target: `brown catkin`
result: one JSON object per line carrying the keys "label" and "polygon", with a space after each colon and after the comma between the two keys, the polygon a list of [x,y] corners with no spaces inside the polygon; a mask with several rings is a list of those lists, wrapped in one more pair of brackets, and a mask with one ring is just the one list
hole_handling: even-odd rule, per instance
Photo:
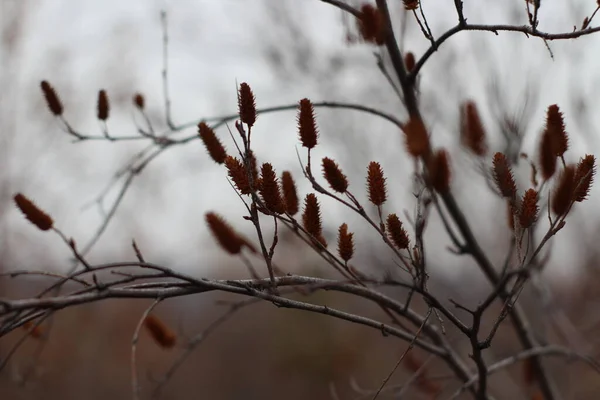
{"label": "brown catkin", "polygon": [[557,104],[549,106],[547,113],[547,118],[544,134],[550,135],[553,153],[557,157],[562,157],[568,149],[568,136],[566,132],[563,116]]}
{"label": "brown catkin", "polygon": [[430,151],[430,145],[428,133],[421,118],[413,116],[402,128],[405,134],[406,147],[409,154],[415,157],[422,157],[427,155]]}
{"label": "brown catkin", "polygon": [[373,161],[369,163],[367,174],[367,185],[369,200],[372,203],[377,206],[381,206],[387,199],[387,192],[386,181],[380,164]]}
{"label": "brown catkin", "polygon": [[141,110],[143,110],[145,106],[145,99],[143,95],[139,93],[136,93],[133,98],[133,102],[136,107]]}
{"label": "brown catkin", "polygon": [[418,9],[420,2],[420,0],[402,0],[405,10],[413,11]]}
{"label": "brown catkin", "polygon": [[280,190],[276,175],[271,164],[269,163],[263,163],[261,167],[261,183],[259,191],[262,198],[267,209],[278,214],[284,213],[285,209]]}
{"label": "brown catkin", "polygon": [[553,151],[552,146],[552,140],[550,136],[544,133],[541,138],[539,154],[539,161],[541,174],[543,179],[546,180],[550,179],[556,172],[556,156]]}
{"label": "brown catkin", "polygon": [[369,42],[378,45],[382,45],[385,43],[386,31],[386,25],[384,16],[379,9],[370,4],[365,4],[361,6],[359,18],[357,20],[359,32],[365,42]]}
{"label": "brown catkin", "polygon": [[326,157],[322,159],[322,165],[323,175],[333,190],[340,193],[345,193],[349,186],[347,178],[342,172],[337,164],[331,159]]}
{"label": "brown catkin", "polygon": [[443,149],[439,149],[428,162],[428,168],[430,184],[434,189],[440,193],[445,193],[449,191],[451,175],[449,163],[449,154]]}
{"label": "brown catkin", "polygon": [[247,173],[242,162],[238,159],[232,156],[226,156],[224,163],[228,171],[228,175],[235,185],[241,194],[249,195],[251,191]]}
{"label": "brown catkin", "polygon": [[518,217],[520,226],[525,229],[530,227],[537,219],[539,210],[538,203],[538,192],[534,189],[528,189],[524,194],[521,202],[521,206]]}
{"label": "brown catkin", "polygon": [[414,53],[413,53],[409,51],[405,54],[404,61],[405,67],[408,73],[412,72],[416,65],[416,61]]}
{"label": "brown catkin", "polygon": [[208,212],[205,216],[206,221],[212,234],[223,249],[230,254],[236,254],[240,253],[243,245],[245,244],[244,241],[222,217],[213,212]]}
{"label": "brown catkin", "polygon": [[470,101],[462,106],[461,123],[461,138],[462,144],[476,155],[481,157],[486,155],[487,151],[486,135],[485,130],[475,103]]}
{"label": "brown catkin", "polygon": [[213,129],[204,122],[200,122],[198,125],[198,134],[208,152],[210,156],[215,162],[219,164],[223,164],[227,156],[226,150],[220,141],[217,137]]}
{"label": "brown catkin", "polygon": [[322,236],[321,215],[319,203],[317,198],[315,194],[311,193],[306,195],[305,200],[304,209],[302,217],[303,226],[306,231],[311,235],[318,240],[323,237]]}
{"label": "brown catkin", "polygon": [[340,258],[346,262],[350,260],[353,256],[354,252],[354,248],[353,233],[348,232],[348,227],[346,223],[344,223],[339,227],[338,236],[338,253]]}
{"label": "brown catkin", "polygon": [[576,186],[574,194],[574,200],[578,202],[584,201],[588,195],[593,182],[594,176],[596,172],[595,159],[594,155],[587,155],[581,159],[577,165],[575,176],[575,184]]}
{"label": "brown catkin", "polygon": [[399,249],[408,249],[409,245],[409,239],[407,233],[403,227],[402,223],[396,214],[389,214],[386,221],[388,235],[393,244]]}
{"label": "brown catkin", "polygon": [[56,116],[62,115],[63,111],[63,106],[55,90],[46,80],[41,82],[41,88],[46,101],[48,107],[52,113]]}
{"label": "brown catkin", "polygon": [[493,161],[493,176],[496,184],[502,196],[512,198],[516,195],[516,185],[512,171],[504,154],[498,151],[494,156]]}
{"label": "brown catkin", "polygon": [[176,343],[176,337],[175,333],[168,328],[166,324],[157,317],[153,315],[148,315],[144,321],[144,325],[147,330],[152,338],[159,346],[163,348],[168,349],[172,348]]}
{"label": "brown catkin", "polygon": [[105,121],[108,119],[109,115],[110,108],[109,101],[107,94],[105,90],[100,90],[98,94],[97,107],[97,116],[99,120]]}
{"label": "brown catkin", "polygon": [[560,216],[564,215],[568,211],[572,201],[573,201],[575,188],[575,166],[571,165],[567,165],[560,176],[558,183],[552,196],[552,202],[551,204],[552,210],[556,215]]}
{"label": "brown catkin", "polygon": [[299,101],[299,106],[297,120],[298,125],[299,137],[303,147],[310,149],[314,148],[317,144],[318,132],[315,119],[314,107],[309,99],[306,98]]}
{"label": "brown catkin", "polygon": [[238,110],[241,121],[250,127],[252,127],[256,121],[257,115],[255,99],[254,95],[249,85],[244,81],[240,86],[238,93]]}
{"label": "brown catkin", "polygon": [[289,215],[294,215],[298,212],[299,208],[299,202],[295,183],[291,174],[289,171],[283,171],[281,178],[281,184],[286,211]]}
{"label": "brown catkin", "polygon": [[14,196],[14,200],[17,206],[29,221],[41,230],[46,231],[52,229],[53,225],[53,219],[47,214],[39,208],[29,199],[21,193],[18,193]]}

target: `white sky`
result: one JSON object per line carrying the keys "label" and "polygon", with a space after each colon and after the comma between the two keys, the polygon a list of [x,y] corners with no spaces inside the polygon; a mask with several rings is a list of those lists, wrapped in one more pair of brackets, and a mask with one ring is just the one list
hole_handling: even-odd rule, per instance
{"label": "white sky", "polygon": [[[397,100],[376,67],[370,46],[347,46],[339,12],[316,0],[195,0],[159,1],[137,0],[21,0],[26,6],[20,46],[15,54],[0,49],[5,68],[0,74],[13,100],[0,103],[3,115],[10,117],[3,155],[10,193],[20,191],[33,198],[56,219],[57,225],[83,245],[102,219],[95,208],[81,210],[108,183],[112,174],[144,144],[91,142],[72,144],[43,106],[38,82],[48,79],[61,95],[69,122],[84,133],[100,134],[95,116],[96,91],[102,87],[113,97],[109,130],[116,135],[135,135],[130,97],[136,91],[144,92],[152,118],[158,123],[163,117],[161,78],[162,54],[159,10],[168,10],[170,45],[169,69],[173,114],[176,123],[227,114],[236,110],[235,82],[249,82],[255,93],[259,107],[293,103],[304,97],[370,104],[402,116]],[[597,108],[597,58],[600,36],[550,44],[556,59],[552,61],[543,42],[519,34],[461,33],[447,43],[423,70],[422,89],[424,106],[437,105],[429,119],[436,144],[456,148],[452,138],[459,98],[477,98],[489,125],[491,112],[485,109],[485,83],[495,70],[511,106],[517,108],[526,82],[536,79],[541,83],[538,106],[534,110],[524,150],[532,151],[547,105],[557,102],[564,111],[573,146],[571,161],[600,147],[594,135],[579,124],[573,106],[573,93],[579,94],[591,111]],[[94,262],[119,260],[129,253],[130,238],[135,237],[149,260],[200,270],[208,269],[221,254],[207,239],[203,213],[211,209],[229,216],[241,230],[251,231],[239,217],[244,211],[225,179],[225,172],[210,162],[198,141],[162,154],[136,181],[110,227],[90,257]],[[410,207],[410,166],[395,128],[374,119],[336,111],[318,110],[324,146],[317,150],[317,158],[333,155],[352,178],[351,185],[362,196],[364,168],[371,159],[383,162],[386,173],[393,177],[390,189],[398,201],[387,211],[401,213],[403,207]],[[49,267],[63,266],[69,251],[53,235],[40,233],[27,224],[14,208],[2,222],[8,268],[32,268],[40,262]],[[259,117],[254,138],[259,159],[271,161],[278,172],[289,168],[300,178],[296,157],[295,112]],[[465,206],[483,244],[500,257],[496,239],[506,211],[476,181],[476,173],[455,177],[455,194]],[[596,215],[598,191],[594,190],[592,201],[579,206],[556,242],[552,266],[558,272],[565,263],[580,263],[581,249],[587,248],[598,231]],[[547,1],[543,2],[540,29],[551,31],[569,31],[594,9],[593,0],[560,3]],[[465,11],[470,22],[505,23],[509,15],[498,2],[486,1],[484,7],[474,7],[477,2],[465,0]],[[450,3],[433,7],[426,0],[424,7],[435,35],[456,22]],[[463,265],[464,259],[451,258],[444,250],[446,238],[433,230],[431,262],[449,269]],[[276,10],[291,10],[291,18],[307,38],[293,41],[294,32],[277,25],[272,16]],[[411,22],[403,45],[420,54],[428,44]],[[359,221],[323,200],[330,230],[346,220]],[[471,159],[457,154],[454,166],[457,170],[473,167]],[[281,69],[275,69],[267,60],[267,53],[281,57]],[[7,10],[20,0],[0,0],[0,9]],[[514,0],[516,9],[524,23],[523,1]],[[448,72],[452,54],[457,54],[454,69],[459,75]],[[599,127],[596,113],[590,112],[592,127]],[[226,130],[218,131],[232,150]],[[474,49],[488,50],[484,59]],[[309,188],[302,183],[300,192],[304,195]]]}

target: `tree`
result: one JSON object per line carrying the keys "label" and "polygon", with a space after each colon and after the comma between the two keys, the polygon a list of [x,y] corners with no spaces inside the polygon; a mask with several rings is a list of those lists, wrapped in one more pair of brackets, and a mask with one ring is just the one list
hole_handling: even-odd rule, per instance
{"label": "tree", "polygon": [[[200,138],[213,161],[223,165],[247,212],[243,219],[252,223],[256,238],[247,237],[217,211],[205,212],[206,224],[221,249],[245,262],[252,279],[223,280],[199,279],[147,261],[134,240],[132,245],[137,261],[94,265],[85,258],[91,246],[80,247],[55,226],[52,217],[21,193],[14,195],[15,203],[29,221],[43,231],[53,231],[61,237],[76,258],[73,269],[36,297],[0,301],[1,336],[23,326],[31,337],[39,336],[40,325],[59,309],[110,298],[145,298],[155,300],[141,317],[134,333],[132,348],[133,396],[139,398],[136,357],[137,339],[144,326],[160,347],[172,348],[178,337],[152,312],[156,306],[167,299],[201,293],[221,291],[248,297],[232,307],[231,312],[260,300],[282,307],[316,313],[369,327],[406,342],[406,349],[393,370],[372,394],[374,399],[386,391],[389,379],[401,362],[414,372],[415,390],[434,395],[445,393],[455,399],[465,393],[478,399],[499,398],[503,394],[490,391],[489,378],[494,372],[524,360],[533,397],[559,399],[556,377],[548,369],[543,359],[550,354],[579,359],[600,372],[596,360],[566,347],[545,343],[534,330],[520,300],[521,292],[544,263],[541,252],[567,223],[570,210],[588,197],[596,169],[594,155],[583,155],[578,163],[569,164],[564,157],[570,145],[561,108],[555,104],[547,106],[544,131],[539,143],[539,158],[519,153],[517,146],[489,155],[488,136],[477,104],[471,100],[460,105],[460,135],[464,150],[479,162],[486,173],[480,184],[487,184],[504,201],[512,240],[503,265],[495,265],[480,244],[452,190],[452,176],[462,172],[454,170],[449,151],[436,145],[419,99],[419,79],[424,65],[446,41],[462,31],[515,32],[546,42],[579,38],[599,31],[591,26],[595,11],[579,28],[567,33],[548,33],[538,30],[540,2],[526,2],[529,25],[489,25],[468,23],[461,0],[454,1],[456,25],[437,38],[433,36],[420,1],[404,0],[403,5],[417,22],[431,46],[420,56],[400,49],[386,0],[357,7],[337,0],[323,0],[353,17],[362,40],[382,49],[392,68],[383,69],[405,106],[405,117],[400,118],[367,105],[332,102],[313,102],[305,97],[295,104],[265,109],[258,108],[251,86],[245,81],[238,86],[238,112],[212,121],[198,121],[196,134],[176,140],[170,135],[191,126],[172,122],[169,95],[166,89],[165,114],[166,132],[157,132],[146,115],[144,95],[136,95],[133,102],[146,123],[135,137],[115,137],[106,128],[101,137],[76,131],[63,116],[64,107],[52,84],[44,80],[40,85],[49,109],[60,121],[75,141],[102,140],[146,140],[153,145],[150,152],[144,151],[123,173],[125,183],[106,220],[107,224],[132,180],[162,151]],[[386,183],[392,176],[375,160],[366,166],[367,203],[362,202],[340,166],[332,157],[314,160],[314,150],[319,144],[319,124],[314,110],[318,108],[335,108],[375,115],[396,126],[414,166],[416,209],[411,217],[383,210],[390,204]],[[437,215],[453,245],[451,253],[472,259],[492,287],[476,308],[445,297],[430,289],[425,234],[433,214]],[[258,161],[252,145],[253,129],[260,121],[260,116],[272,112],[297,109],[300,164],[312,190],[301,201],[291,172],[277,173],[271,163]],[[323,230],[328,221],[320,200],[330,198],[357,214],[378,235],[399,266],[395,273],[380,279],[353,262],[355,247],[361,246],[347,222],[337,228],[337,243],[329,243]],[[284,228],[298,237],[336,272],[335,278],[290,274],[278,252],[279,239]],[[376,319],[291,296],[320,291],[342,292],[375,303],[383,313]],[[487,358],[501,326],[512,328],[523,350],[499,361]],[[425,371],[425,363],[411,352],[418,347],[435,357],[453,376],[453,384],[443,388]],[[514,178],[513,165],[521,157],[530,163],[533,178],[526,188],[520,187]],[[99,90],[96,116],[103,123],[111,116],[108,92]],[[231,135],[234,151],[225,148],[215,131],[235,120]],[[389,296],[381,287],[401,288],[407,295],[402,301]],[[467,354],[448,337],[449,330],[460,335],[468,347]],[[66,282],[82,286],[66,294],[61,291]],[[264,262],[264,268],[256,268],[252,262],[257,257]],[[542,224],[542,212],[547,213],[548,225]],[[25,271],[11,274],[17,276],[37,273]],[[165,28],[164,47],[168,43]]]}

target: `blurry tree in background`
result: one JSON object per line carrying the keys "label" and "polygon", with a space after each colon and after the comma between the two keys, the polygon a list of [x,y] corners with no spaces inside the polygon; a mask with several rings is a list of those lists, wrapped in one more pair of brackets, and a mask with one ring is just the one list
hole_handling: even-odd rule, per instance
{"label": "blurry tree in background", "polygon": [[[362,2],[321,0],[340,12],[349,47],[321,55],[311,45],[311,19],[295,18],[292,3],[264,3],[272,22],[261,44],[275,76],[281,81],[315,81],[321,92],[295,98],[278,94],[287,104],[264,108],[248,82],[237,85],[238,113],[180,123],[174,116],[177,93],[170,93],[169,53],[171,46],[166,13],[162,14],[164,114],[150,112],[145,95],[133,94],[135,134],[115,134],[111,123],[127,96],[103,88],[97,92],[96,113],[101,133],[82,132],[67,116],[68,98],[53,82],[40,82],[45,102],[66,135],[77,144],[144,144],[100,195],[101,222],[84,244],[66,235],[51,216],[19,192],[13,202],[35,227],[55,233],[72,255],[70,267],[60,272],[30,268],[5,272],[2,278],[12,284],[0,297],[1,387],[13,396],[104,397],[191,397],[201,389],[211,398],[307,398],[432,398],[523,399],[596,398],[598,365],[593,334],[598,319],[587,308],[591,302],[542,277],[552,255],[569,229],[587,216],[576,214],[590,194],[595,172],[595,156],[578,151],[583,146],[571,127],[590,131],[585,98],[576,92],[568,104],[539,104],[546,77],[530,74],[495,53],[495,41],[519,39],[540,44],[540,59],[533,68],[534,73],[565,54],[572,40],[598,32],[593,22],[600,3],[572,11],[580,16],[575,27],[549,34],[542,26],[551,15],[535,1],[519,1],[479,15],[459,0],[440,6],[448,10],[432,13],[418,0]],[[131,255],[101,263],[92,261],[93,248],[106,232],[133,186],[167,150],[185,148],[201,140],[210,156],[226,173],[234,197],[241,201],[243,217],[220,210],[200,210],[218,247],[245,265],[247,272],[216,272],[225,278],[200,278],[147,257],[163,250],[131,243]],[[272,158],[261,147],[270,143],[260,126],[269,115],[285,111],[296,111],[298,147],[295,152],[276,143]],[[183,322],[157,315],[159,305],[197,312],[196,294],[203,294],[202,319]],[[374,60],[357,76],[350,55],[369,46]],[[106,299],[120,299],[111,324],[100,321]],[[458,34],[475,36],[467,51],[451,43]],[[276,153],[297,155],[298,164],[282,167]],[[471,272],[446,279],[452,266],[464,263]],[[116,352],[110,362],[94,363],[106,347]],[[518,59],[532,56],[522,46],[511,46]],[[10,35],[19,29],[8,26],[5,55],[13,49]],[[132,304],[132,298],[151,300],[144,310]],[[208,181],[197,180],[200,190],[216,191]],[[305,312],[266,310],[265,304]],[[239,314],[238,324],[228,333],[227,322]],[[220,346],[199,346],[207,340],[219,340]],[[81,346],[77,357],[64,348]],[[145,378],[143,371],[150,364],[155,372]],[[33,353],[17,356],[33,343]],[[193,368],[185,363],[199,353]],[[154,343],[139,342],[147,333]],[[90,381],[102,390],[89,392]],[[68,369],[70,384],[61,384]],[[44,355],[55,361],[47,368]],[[185,371],[194,375],[178,381]],[[190,221],[199,211],[189,210]]]}

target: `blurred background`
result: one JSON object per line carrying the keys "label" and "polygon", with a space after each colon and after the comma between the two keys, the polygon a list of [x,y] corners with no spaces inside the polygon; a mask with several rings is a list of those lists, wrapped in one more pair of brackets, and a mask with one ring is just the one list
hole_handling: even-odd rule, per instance
{"label": "blurred background", "polygon": [[[38,84],[47,79],[56,89],[65,107],[65,119],[80,133],[101,136],[103,127],[96,118],[97,90],[106,89],[112,106],[107,131],[114,137],[136,135],[144,120],[131,101],[136,92],[145,95],[147,115],[158,132],[167,130],[161,73],[164,61],[161,11],[166,11],[168,24],[168,83],[174,123],[191,125],[172,137],[194,136],[195,122],[236,113],[236,85],[245,81],[253,88],[259,108],[297,103],[302,98],[369,105],[403,119],[406,112],[377,63],[379,57],[387,65],[384,52],[359,40],[354,20],[320,0],[179,0],[167,1],[127,0],[0,0],[0,270],[7,271],[29,269],[68,271],[71,253],[58,236],[38,231],[13,206],[12,195],[22,191],[53,216],[57,226],[84,248],[92,243],[88,258],[93,264],[134,259],[130,239],[135,238],[146,259],[200,277],[245,277],[249,274],[241,261],[224,256],[207,232],[203,215],[210,210],[226,215],[236,228],[250,235],[254,227],[242,219],[245,209],[227,182],[225,170],[211,161],[199,140],[165,150],[134,178],[115,214],[96,241],[97,234],[126,180],[114,176],[150,143],[145,140],[75,142],[47,109]],[[600,37],[592,35],[569,41],[545,42],[514,33],[462,32],[447,42],[428,60],[420,75],[420,102],[435,144],[450,150],[453,174],[452,189],[481,243],[495,263],[501,265],[510,243],[504,203],[488,188],[481,163],[459,147],[459,106],[469,98],[476,101],[487,129],[491,153],[501,150],[514,155],[514,167],[522,190],[529,188],[530,166],[517,156],[522,151],[535,159],[547,105],[557,103],[563,111],[571,141],[567,161],[575,162],[586,153],[600,154],[597,71]],[[163,389],[159,398],[259,399],[369,398],[407,345],[358,326],[257,303],[237,312],[197,349]],[[0,374],[0,399],[71,399],[130,398],[130,338],[148,301],[109,301],[59,312],[47,342],[29,340]],[[544,337],[594,353],[597,321],[598,191],[594,186],[589,201],[576,206],[566,226],[548,248],[548,262],[538,286],[523,297],[535,312],[534,324]],[[351,110],[317,109],[321,139],[313,158],[333,157],[350,179],[350,190],[365,203],[365,174],[369,161],[380,161],[388,179],[389,199],[384,212],[413,215],[412,165],[397,127],[376,117]],[[473,262],[446,251],[450,243],[437,217],[431,217],[426,237],[433,290],[443,297],[474,303],[489,289]],[[302,198],[311,188],[300,177],[295,110],[259,115],[252,137],[259,162],[270,161],[278,172],[291,170]],[[338,225],[346,221],[356,233],[356,268],[378,276],[396,271],[395,261],[364,222],[329,199],[321,199],[326,239],[333,245]],[[230,296],[211,294],[164,302],[155,312],[177,332],[180,346],[229,309]],[[551,32],[570,32],[596,9],[594,0],[575,0],[542,4],[539,29]],[[139,369],[146,398],[183,349],[161,350],[143,333],[139,349]],[[527,24],[524,1],[485,1],[464,3],[469,22]],[[310,250],[299,245],[292,235],[282,231],[276,259],[285,270],[335,277]],[[411,14],[404,12],[401,1],[389,0],[401,47],[419,57],[430,46]],[[570,399],[593,399],[600,388],[591,373],[574,365],[556,381]],[[453,3],[426,2],[422,6],[435,37],[455,25]],[[491,384],[506,398],[529,398],[519,366],[493,377]],[[48,280],[0,277],[0,297],[32,296],[48,284]],[[310,300],[382,318],[377,308],[345,296],[326,293]],[[519,350],[509,329],[499,337],[493,356],[501,358]],[[443,388],[453,388],[446,371],[432,363],[431,373]],[[5,356],[22,332],[0,339],[0,357]],[[395,373],[392,386],[402,383],[412,372],[409,365]],[[416,385],[409,398],[431,398],[431,393]],[[217,132],[229,150],[234,148],[225,126]],[[415,350],[415,359],[425,362],[428,356]],[[541,221],[538,234],[543,234],[546,221]],[[564,363],[550,364],[558,372]],[[346,0],[357,7],[362,1]]]}

